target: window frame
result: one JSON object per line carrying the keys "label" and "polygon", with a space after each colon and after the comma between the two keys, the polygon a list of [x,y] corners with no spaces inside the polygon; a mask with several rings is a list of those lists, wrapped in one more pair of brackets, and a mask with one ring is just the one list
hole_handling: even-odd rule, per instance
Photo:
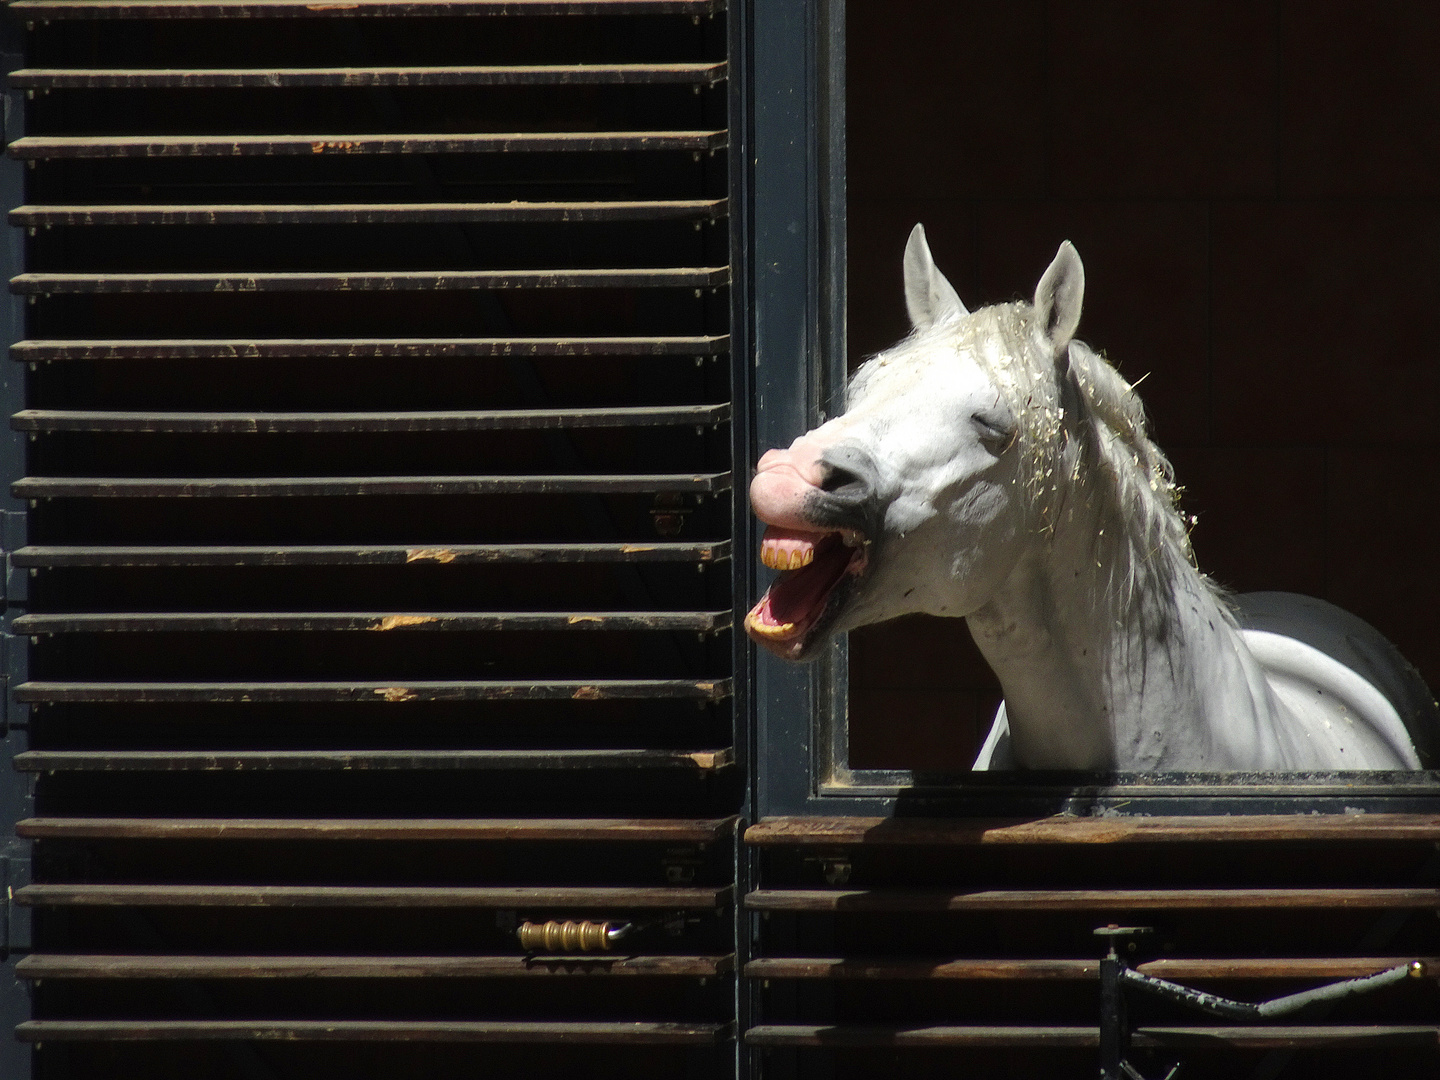
{"label": "window frame", "polygon": [[[845,1],[841,0],[752,0],[748,23],[748,134],[743,148],[746,227],[740,241],[748,247],[750,310],[736,320],[749,334],[750,460],[737,463],[737,477],[748,476],[763,449],[783,445],[840,411],[846,376]],[[1418,812],[1440,809],[1440,770],[1267,774],[1243,773],[923,773],[909,770],[853,769],[848,764],[847,643],[834,641],[811,664],[792,665],[736,636],[750,654],[749,704],[755,720],[753,795],[755,816],[879,816],[959,814],[993,817],[1046,814],[1228,814]],[[757,558],[761,529],[749,511],[745,489],[737,483],[735,497],[740,563],[737,623],[760,590],[763,574]]]}

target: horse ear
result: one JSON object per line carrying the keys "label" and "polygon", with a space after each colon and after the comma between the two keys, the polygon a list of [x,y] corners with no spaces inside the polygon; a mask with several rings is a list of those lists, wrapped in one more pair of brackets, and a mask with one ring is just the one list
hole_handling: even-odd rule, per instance
{"label": "horse ear", "polygon": [[1075,334],[1081,314],[1084,288],[1084,268],[1077,251],[1068,240],[1061,244],[1055,258],[1042,277],[1037,287],[1034,299],[1034,309],[1038,331],[1058,359],[1066,354],[1066,347]]}
{"label": "horse ear", "polygon": [[945,319],[968,313],[953,287],[934,264],[922,224],[915,224],[908,240],[903,261],[906,305],[913,329],[922,330]]}

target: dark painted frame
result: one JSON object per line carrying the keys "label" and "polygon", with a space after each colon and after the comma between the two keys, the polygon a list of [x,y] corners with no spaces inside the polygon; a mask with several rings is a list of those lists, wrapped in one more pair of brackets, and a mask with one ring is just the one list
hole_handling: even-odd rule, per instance
{"label": "dark painted frame", "polygon": [[[749,89],[750,140],[745,150],[745,237],[751,306],[734,320],[751,338],[735,344],[737,358],[752,350],[753,386],[736,388],[736,401],[750,402],[751,458],[736,461],[736,476],[745,476],[762,448],[784,445],[822,420],[838,401],[845,380],[845,0],[752,0],[750,68],[734,80]],[[892,770],[850,770],[848,762],[846,646],[841,641],[813,664],[796,667],[755,649],[750,692],[757,738],[753,781],[756,816],[936,815],[1151,814],[1440,811],[1440,771],[1271,775],[1259,774],[930,774]],[[743,609],[759,592],[756,558],[759,532],[737,485],[737,607]]]}
{"label": "dark painted frame", "polygon": [[[753,415],[752,406],[755,371],[749,362],[753,332],[751,318],[754,274],[750,240],[753,212],[750,162],[752,133],[750,84],[753,52],[752,0],[729,0],[726,11],[727,53],[727,98],[730,289],[731,468],[733,476],[747,477],[754,463]],[[737,810],[740,817],[733,847],[735,896],[744,896],[758,880],[758,851],[740,841],[745,825],[757,819],[755,774],[757,757],[756,726],[753,722],[753,650],[745,633],[732,631],[732,742],[737,767],[744,778]],[[737,1035],[750,1027],[759,1013],[759,987],[741,974],[759,942],[759,920],[738,902],[730,909],[736,972],[731,978],[737,1036],[733,1041],[733,1076],[740,1078],[759,1076],[758,1052]],[[746,500],[731,491],[731,603],[736,610],[733,626],[739,626],[755,581],[755,562],[744,554],[753,527]]]}
{"label": "dark painted frame", "polygon": [[[747,267],[752,304],[745,314],[752,361],[750,458],[735,474],[746,477],[761,449],[785,444],[820,421],[844,385],[844,0],[753,0],[750,13],[752,51],[746,84],[750,130],[745,162],[751,186],[744,199],[749,217]],[[802,811],[813,798],[825,732],[822,718],[844,714],[845,644],[832,645],[815,663],[797,667],[753,648],[752,706],[757,728],[758,750],[753,778],[759,816]],[[755,562],[760,530],[748,511],[743,489],[737,485],[737,555],[746,565],[737,606],[746,609],[759,592]]]}
{"label": "dark painted frame", "polygon": [[[4,609],[0,637],[0,678],[4,683],[0,704],[0,735],[4,741],[4,761],[0,763],[0,1075],[9,1080],[27,1080],[32,1074],[33,1056],[31,1046],[14,1039],[15,1026],[31,1018],[30,986],[16,977],[16,964],[30,949],[30,909],[13,901],[13,893],[30,880],[30,843],[16,837],[16,822],[32,814],[33,780],[10,766],[14,756],[28,748],[28,708],[11,699],[11,687],[26,678],[28,641],[9,632],[14,617],[25,612],[27,572],[12,568],[9,553],[26,543],[26,504],[11,495],[11,484],[25,473],[26,441],[6,423],[0,436],[0,550],[4,560]],[[0,358],[0,408],[7,417],[25,406],[24,370],[8,359],[8,347],[24,336],[26,305],[23,298],[6,292],[0,300],[0,333],[7,355]],[[22,162],[0,156],[0,200],[6,213],[24,201],[25,168]],[[0,18],[0,62],[5,72],[24,66],[24,28],[11,18]],[[22,230],[6,226],[0,243],[5,280],[24,268],[25,242]],[[24,135],[23,92],[7,87],[4,94],[4,143]]]}

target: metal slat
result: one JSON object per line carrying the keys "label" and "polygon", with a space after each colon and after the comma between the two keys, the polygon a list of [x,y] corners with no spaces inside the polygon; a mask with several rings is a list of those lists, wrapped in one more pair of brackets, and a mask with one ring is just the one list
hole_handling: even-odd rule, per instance
{"label": "metal slat", "polygon": [[524,680],[410,681],[398,683],[312,682],[125,682],[25,681],[12,689],[17,701],[34,704],[57,703],[203,703],[350,702],[408,703],[448,701],[625,700],[671,699],[717,701],[730,696],[731,680],[635,679],[598,679],[594,680]]}
{"label": "metal slat", "polygon": [[162,0],[158,2],[130,2],[126,0],[10,0],[10,8],[21,17],[42,22],[54,19],[255,18],[294,17],[512,16],[566,15],[579,16],[610,15],[710,15],[725,11],[725,0],[332,0]]}
{"label": "metal slat", "polygon": [[13,893],[16,903],[37,907],[195,907],[324,908],[422,908],[602,910],[606,909],[715,910],[730,903],[730,887],[528,886],[439,886],[76,884],[48,882],[23,886]]}
{"label": "metal slat", "polygon": [[578,630],[643,632],[656,631],[714,633],[731,627],[731,611],[690,611],[608,612],[451,612],[402,613],[300,612],[255,612],[36,613],[17,617],[12,631],[19,635],[110,632],[381,632],[400,631],[485,632],[518,631],[548,632]]}
{"label": "metal slat", "polygon": [[123,89],[273,88],[322,87],[340,88],[553,85],[629,85],[686,84],[710,86],[726,80],[725,62],[694,62],[690,63],[369,67],[177,69],[94,68],[25,68],[8,74],[12,88],[49,90],[114,88]]}
{"label": "metal slat", "polygon": [[23,772],[151,772],[196,771],[474,770],[675,769],[710,771],[726,768],[734,762],[728,750],[566,750],[324,751],[28,751],[14,755],[13,768]]}
{"label": "metal slat", "polygon": [[365,224],[413,224],[576,223],[719,219],[728,216],[727,199],[686,200],[578,201],[483,203],[226,204],[159,204],[23,205],[9,212],[10,224],[29,227],[123,225]]}
{"label": "metal slat", "polygon": [[24,362],[150,360],[360,359],[454,359],[512,357],[645,356],[715,356],[729,351],[729,335],[710,336],[405,339],[289,339],[23,340],[11,346],[11,358]]}
{"label": "metal slat", "polygon": [[714,426],[730,420],[729,404],[698,405],[419,412],[135,412],[47,409],[26,409],[11,416],[12,429],[24,431],[62,432],[223,433],[232,434],[476,431],[703,425]]}
{"label": "metal slat", "polygon": [[727,146],[727,133],[722,130],[683,131],[523,132],[354,134],[190,136],[26,136],[9,143],[8,154],[19,160],[50,160],[280,156],[586,152],[600,153],[683,151],[706,152],[722,150]]}
{"label": "metal slat", "polygon": [[716,562],[730,558],[730,541],[694,542],[640,542],[401,546],[397,545],[143,546],[29,545],[10,554],[13,565],[31,568],[61,569],[68,568],[374,566],[647,562]]}
{"label": "metal slat", "polygon": [[701,474],[460,476],[192,478],[130,477],[24,477],[11,485],[15,498],[186,498],[427,496],[533,494],[644,494],[666,492],[718,492],[730,488],[730,473]]}
{"label": "metal slat", "polygon": [[18,961],[15,974],[22,979],[161,979],[184,978],[225,979],[281,979],[501,978],[563,976],[596,977],[620,976],[705,978],[725,974],[734,968],[732,956],[631,955],[603,956],[271,956],[71,955],[33,954]]}
{"label": "metal slat", "polygon": [[385,841],[633,843],[706,844],[717,842],[730,834],[738,820],[734,816],[708,819],[606,818],[470,818],[466,819],[408,818],[369,819],[349,818],[204,818],[43,816],[24,819],[17,823],[17,835],[26,839],[53,839],[293,841]]}
{"label": "metal slat", "polygon": [[973,892],[892,889],[868,890],[766,889],[753,891],[745,897],[745,906],[753,910],[810,912],[1069,911],[1311,909],[1440,909],[1440,888],[1206,888],[1167,889],[986,890]]}
{"label": "metal slat", "polygon": [[102,274],[30,273],[10,278],[10,291],[22,295],[319,292],[360,291],[431,291],[588,288],[717,288],[729,284],[729,267],[671,268],[492,270],[433,272],[400,272],[396,271],[333,273],[288,272],[272,273],[106,273]]}
{"label": "metal slat", "polygon": [[15,1030],[16,1038],[29,1042],[186,1041],[244,1040],[296,1042],[409,1042],[608,1045],[712,1046],[731,1031],[729,1024],[559,1021],[542,1022],[524,1021],[234,1020],[183,1021],[167,1020],[34,1020],[21,1023]]}

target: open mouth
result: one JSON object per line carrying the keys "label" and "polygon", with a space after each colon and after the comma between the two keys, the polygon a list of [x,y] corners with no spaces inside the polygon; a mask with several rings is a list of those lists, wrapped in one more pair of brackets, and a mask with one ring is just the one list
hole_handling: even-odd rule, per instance
{"label": "open mouth", "polygon": [[765,595],[746,616],[745,626],[750,635],[780,654],[794,659],[803,653],[809,635],[825,617],[839,585],[863,573],[868,561],[868,542],[857,530],[807,531],[780,528],[768,526],[761,543],[761,561],[765,566],[782,571]]}

